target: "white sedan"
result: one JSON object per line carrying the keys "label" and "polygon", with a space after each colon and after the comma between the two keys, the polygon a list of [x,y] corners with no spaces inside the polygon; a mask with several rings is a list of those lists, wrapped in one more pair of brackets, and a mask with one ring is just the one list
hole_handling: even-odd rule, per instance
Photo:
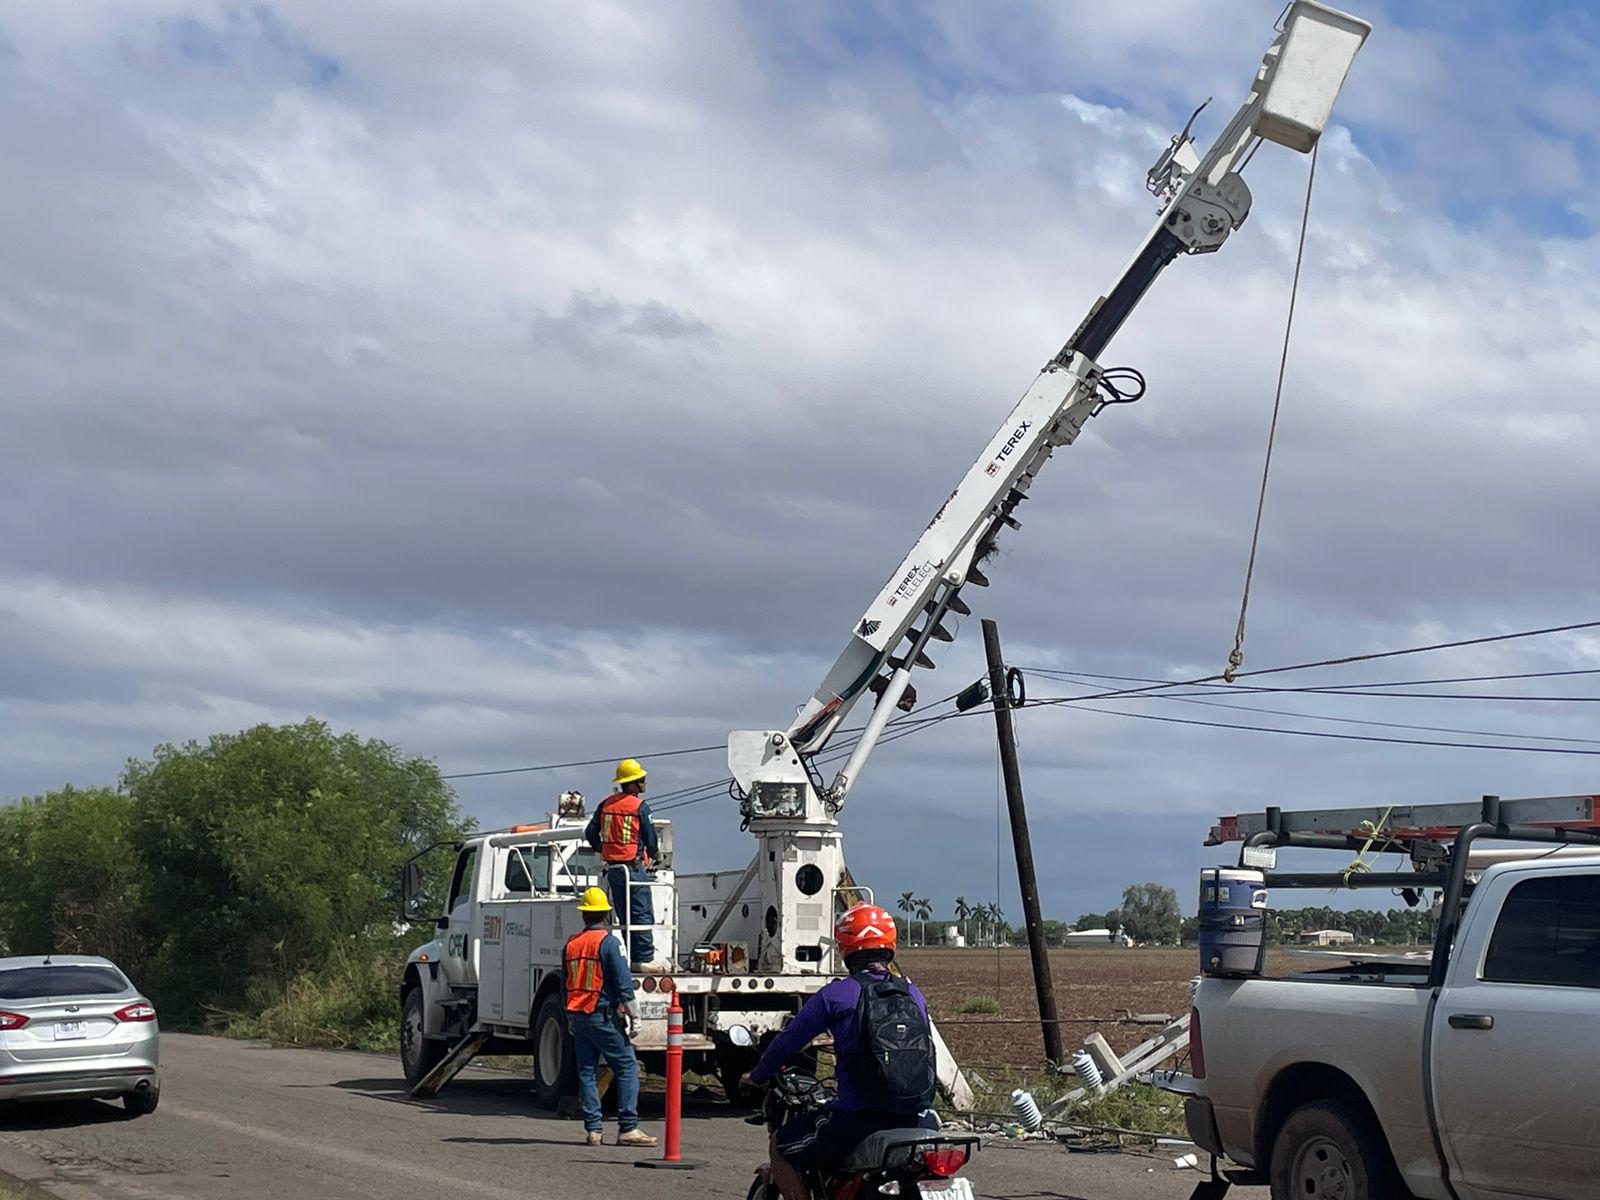
{"label": "white sedan", "polygon": [[153,1113],[159,1101],[159,1034],[155,1008],[114,964],[102,957],[54,955],[0,958],[0,1100],[59,1098],[121,1098],[131,1115]]}

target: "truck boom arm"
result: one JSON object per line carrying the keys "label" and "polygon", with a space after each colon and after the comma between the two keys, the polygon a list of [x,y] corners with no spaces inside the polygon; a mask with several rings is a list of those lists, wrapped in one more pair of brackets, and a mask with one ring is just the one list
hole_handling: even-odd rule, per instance
{"label": "truck boom arm", "polygon": [[1352,61],[1370,29],[1364,22],[1310,0],[1294,0],[1252,83],[1250,95],[1202,158],[1186,126],[1150,170],[1147,184],[1162,202],[1159,217],[1115,283],[1096,303],[1060,352],[1047,363],[852,629],[844,650],[786,732],[787,743],[803,756],[818,752],[865,692],[878,694],[876,709],[854,752],[829,789],[830,804],[842,803],[896,706],[909,711],[916,699],[909,680],[914,667],[932,665],[925,652],[931,640],[952,640],[940,621],[948,611],[970,612],[958,595],[966,584],[988,585],[978,565],[992,553],[1002,527],[1019,527],[1013,512],[1055,449],[1073,443],[1090,417],[1122,398],[1104,377],[1098,357],[1164,268],[1179,255],[1214,252],[1247,217],[1252,197],[1239,172],[1262,139],[1308,153],[1318,138]]}
{"label": "truck boom arm", "polygon": [[[1212,252],[1247,218],[1251,196],[1239,173],[1260,141],[1270,140],[1306,153],[1314,146],[1354,57],[1370,29],[1365,23],[1310,0],[1294,0],[1253,81],[1249,98],[1202,157],[1185,127],[1148,173],[1148,185],[1160,202],[1160,216],[1114,284],[1040,373],[857,622],[839,658],[787,729],[734,730],[728,736],[728,763],[744,824],[758,841],[753,875],[736,900],[741,919],[758,921],[754,958],[764,971],[804,974],[842,969],[827,930],[837,905],[870,894],[853,883],[845,863],[837,814],[894,712],[914,706],[913,669],[932,666],[926,648],[954,636],[940,623],[947,612],[969,613],[959,594],[967,584],[986,585],[981,569],[1003,527],[1018,525],[1014,512],[1052,452],[1076,439],[1087,420],[1107,404],[1138,398],[1099,364],[1102,352],[1158,276],[1179,254]],[[823,783],[812,761],[861,697],[870,690],[878,697],[870,718],[832,784]]]}

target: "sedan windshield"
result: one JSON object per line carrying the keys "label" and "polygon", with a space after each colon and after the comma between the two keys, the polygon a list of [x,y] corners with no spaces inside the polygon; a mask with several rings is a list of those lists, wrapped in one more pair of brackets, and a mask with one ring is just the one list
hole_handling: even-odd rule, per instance
{"label": "sedan windshield", "polygon": [[96,965],[52,965],[0,969],[0,1000],[23,1000],[62,996],[114,995],[131,989],[131,985],[115,967]]}

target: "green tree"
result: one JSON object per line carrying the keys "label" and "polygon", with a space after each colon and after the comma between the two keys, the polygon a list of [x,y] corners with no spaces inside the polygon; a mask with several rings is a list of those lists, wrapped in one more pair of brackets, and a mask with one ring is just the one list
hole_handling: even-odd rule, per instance
{"label": "green tree", "polygon": [[1004,939],[1008,929],[1004,922],[1004,912],[997,902],[991,902],[984,906],[984,914],[990,922],[991,936],[992,943],[998,947]]}
{"label": "green tree", "polygon": [[926,922],[931,918],[932,912],[931,901],[927,898],[919,898],[914,903],[914,909],[920,923],[920,944],[926,947]]}
{"label": "green tree", "polygon": [[1043,919],[1041,923],[1042,931],[1046,946],[1051,947],[1061,947],[1066,945],[1066,936],[1072,928],[1067,923],[1053,919]]}
{"label": "green tree", "polygon": [[896,905],[901,912],[905,913],[907,918],[906,927],[909,942],[910,939],[911,921],[916,917],[918,900],[914,892],[906,891],[901,894]]}
{"label": "green tree", "polygon": [[1151,882],[1140,885],[1132,885],[1125,889],[1120,914],[1123,931],[1137,942],[1160,944],[1176,943],[1180,935],[1181,916],[1176,892],[1170,887]]}
{"label": "green tree", "polygon": [[147,871],[144,913],[160,1000],[179,1022],[198,1020],[206,1008],[238,1009],[250,998],[251,983],[282,990],[296,973],[321,968],[349,939],[386,932],[399,909],[396,880],[402,862],[423,845],[460,836],[466,829],[452,793],[431,761],[405,756],[387,743],[334,734],[321,722],[309,720],[286,727],[261,726],[180,747],[161,745],[150,762],[130,761],[122,785],[133,801],[131,840]]}
{"label": "green tree", "polygon": [[132,811],[131,798],[107,787],[80,789],[70,786],[0,809],[0,953],[35,954],[50,952],[105,954],[139,979],[143,970],[143,945],[138,926],[143,872],[129,841]]}

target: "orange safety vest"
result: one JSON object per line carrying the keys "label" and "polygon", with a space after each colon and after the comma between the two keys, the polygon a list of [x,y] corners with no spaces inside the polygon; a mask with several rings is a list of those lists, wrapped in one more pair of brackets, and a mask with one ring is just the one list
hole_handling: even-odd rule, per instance
{"label": "orange safety vest", "polygon": [[599,819],[600,852],[602,860],[609,863],[632,863],[637,858],[645,865],[649,864],[648,855],[641,847],[642,818],[638,815],[643,798],[634,794],[617,793],[602,801],[598,811]]}
{"label": "orange safety vest", "polygon": [[598,1006],[604,982],[604,973],[600,957],[601,948],[609,934],[605,928],[585,929],[567,940],[564,952],[565,1007],[568,1012],[593,1013]]}

